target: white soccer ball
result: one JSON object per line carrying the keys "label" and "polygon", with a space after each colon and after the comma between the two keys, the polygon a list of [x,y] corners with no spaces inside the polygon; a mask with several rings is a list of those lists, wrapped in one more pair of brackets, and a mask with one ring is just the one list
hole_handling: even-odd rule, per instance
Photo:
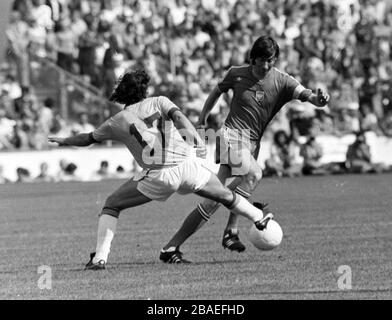
{"label": "white soccer ball", "polygon": [[261,231],[257,229],[253,223],[249,231],[249,241],[257,248],[261,250],[271,250],[279,246],[282,240],[283,236],[283,232],[279,224],[274,220],[269,220],[265,229]]}

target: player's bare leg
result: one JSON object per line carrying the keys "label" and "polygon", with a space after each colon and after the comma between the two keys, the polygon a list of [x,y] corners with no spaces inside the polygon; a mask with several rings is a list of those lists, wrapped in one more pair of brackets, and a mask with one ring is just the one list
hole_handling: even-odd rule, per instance
{"label": "player's bare leg", "polygon": [[[223,185],[217,176],[212,175],[210,180],[204,188],[195,193],[208,199],[214,204],[221,203],[229,209],[235,214],[243,216],[255,223],[257,228],[262,229],[268,219],[269,219],[273,216],[271,215],[264,217],[263,211],[258,207],[252,205],[244,198]],[[193,227],[193,232],[186,237],[181,234],[173,237],[161,252],[160,259],[165,262],[174,263],[182,263],[182,254],[179,250],[179,246],[192,234],[197,230],[195,223],[189,227]],[[184,222],[182,229],[184,229],[184,224],[192,224],[197,219],[201,220],[197,216],[193,211]],[[169,260],[172,256],[176,260]]]}
{"label": "player's bare leg", "polygon": [[215,175],[211,175],[211,177],[209,181],[204,188],[196,192],[196,194],[222,204],[236,214],[242,216],[255,223],[263,220],[264,216],[263,211],[249,203],[245,198],[237,194],[228,188],[223,185],[220,181]]}
{"label": "player's bare leg", "polygon": [[[251,157],[250,162],[248,173],[240,178],[240,182],[237,179],[233,182],[238,182],[234,190],[238,194],[247,199],[249,199],[253,192],[256,188],[262,177],[262,171],[255,158]],[[238,220],[239,218],[237,214],[231,212],[225,229],[225,235],[234,234],[238,233]]]}
{"label": "player's bare leg", "polygon": [[110,251],[110,246],[115,234],[119,215],[122,210],[129,208],[139,206],[152,200],[140,193],[137,189],[138,182],[130,179],[121,186],[107,198],[104,206],[100,214],[98,224],[97,239],[96,252],[90,255],[90,261],[86,264],[86,269],[93,270],[105,269],[106,262]]}
{"label": "player's bare leg", "polygon": [[[259,144],[254,144],[243,147],[241,140],[237,140],[238,146],[234,141],[233,148],[229,149],[228,167],[230,165],[231,174],[238,177],[232,182],[231,189],[246,199],[249,199],[252,193],[255,189],[262,176],[262,172],[254,156],[257,157],[259,150]],[[246,249],[245,245],[239,240],[238,217],[235,213],[230,213],[228,221],[223,234],[222,242],[222,246],[232,251],[242,252]]]}
{"label": "player's bare leg", "polygon": [[[180,228],[172,238],[163,248],[163,252],[169,250],[173,250],[183,244],[186,240],[206,223],[209,219],[212,214],[218,209],[220,205],[218,202],[208,199],[206,199],[203,203],[199,204],[186,218]],[[230,168],[226,166],[220,166],[217,176],[220,182],[224,184],[231,174],[230,172]]]}

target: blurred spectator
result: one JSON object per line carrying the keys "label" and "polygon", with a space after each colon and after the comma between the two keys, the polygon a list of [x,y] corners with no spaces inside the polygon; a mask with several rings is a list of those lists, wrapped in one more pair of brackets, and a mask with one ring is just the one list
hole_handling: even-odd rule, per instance
{"label": "blurred spectator", "polygon": [[40,104],[38,109],[37,112],[37,121],[39,122],[43,129],[46,134],[47,134],[52,131],[54,118],[53,110],[55,106],[55,103],[53,99],[49,97],[45,99],[43,103]]}
{"label": "blurred spectator", "polygon": [[28,47],[29,52],[32,53],[37,56],[41,57],[45,57],[46,53],[45,47],[46,43],[47,33],[46,29],[40,24],[38,22],[34,17],[30,15],[27,20],[28,27],[28,31],[27,38],[29,40]]}
{"label": "blurred spectator", "polygon": [[80,73],[82,75],[88,75],[90,83],[97,83],[97,79],[96,54],[96,48],[98,47],[99,43],[95,33],[93,25],[87,22],[87,27],[88,27],[87,31],[80,36],[78,43],[78,57],[77,59],[79,67]]}
{"label": "blurred spectator", "polygon": [[54,21],[52,19],[52,11],[51,7],[46,4],[46,0],[32,0],[31,16],[39,25],[40,26],[46,29],[51,29],[53,26]]}
{"label": "blurred spectator", "polygon": [[291,131],[295,131],[301,136],[307,136],[312,125],[315,113],[315,109],[307,103],[306,104],[300,103],[296,101],[293,101],[288,104],[287,118],[288,117],[290,123],[290,127]]}
{"label": "blurred spectator", "polygon": [[108,179],[114,177],[110,174],[109,169],[109,165],[108,161],[104,160],[100,162],[100,166],[98,170],[95,172],[94,173],[92,177],[93,180],[101,180]]}
{"label": "blurred spectator", "polygon": [[29,34],[29,26],[26,21],[22,20],[25,17],[23,12],[13,10],[10,17],[10,22],[6,31],[6,35],[10,44],[10,49],[9,56],[14,62],[17,70],[18,80],[21,86],[29,85],[29,63],[28,48],[30,43]]}
{"label": "blurred spectator", "polygon": [[323,155],[323,151],[321,146],[317,143],[315,137],[312,135],[310,135],[305,143],[301,146],[300,155],[304,158],[302,172],[305,175],[323,174],[328,173],[322,167],[321,159]]}
{"label": "blurred spectator", "polygon": [[71,134],[71,126],[62,118],[58,112],[56,112],[53,117],[52,122],[51,133],[52,133],[57,136],[67,136]]}
{"label": "blurred spectator", "polygon": [[344,173],[346,168],[344,162],[337,162],[325,163],[321,162],[323,155],[323,151],[321,146],[316,140],[316,136],[314,131],[312,130],[305,143],[301,145],[300,155],[304,158],[303,162],[302,173],[305,175],[316,175],[335,174]]}
{"label": "blurred spectator", "polygon": [[82,12],[77,10],[73,10],[70,14],[70,25],[69,27],[75,37],[75,39],[78,39],[87,31],[88,27],[86,21],[83,19]]}
{"label": "blurred spectator", "polygon": [[336,118],[335,116],[335,129],[336,129],[335,133],[338,135],[343,135],[350,134],[356,132],[360,130],[360,124],[358,116],[358,112],[355,110],[346,109],[342,109],[339,113],[338,111]]}
{"label": "blurred spectator", "polygon": [[378,119],[376,115],[372,110],[370,104],[366,102],[363,102],[361,106],[361,113],[360,122],[361,130],[364,131],[372,131],[378,135],[382,133],[381,132],[378,122]]}
{"label": "blurred spectator", "polygon": [[57,53],[57,64],[62,68],[70,72],[73,72],[74,55],[76,51],[76,40],[75,35],[70,28],[70,21],[67,19],[63,19],[58,21],[55,27],[55,50]]}
{"label": "blurred spectator", "polygon": [[64,177],[63,175],[62,181],[77,181],[81,179],[76,175],[77,166],[73,163],[69,163],[65,168],[64,173]]}
{"label": "blurred spectator", "polygon": [[32,182],[30,171],[22,167],[18,167],[16,170],[17,175],[17,179],[16,181],[17,183],[28,182]]}
{"label": "blurred spectator", "polygon": [[22,95],[22,91],[20,85],[16,80],[11,74],[7,74],[5,77],[4,81],[1,85],[1,89],[13,100],[20,98]]}
{"label": "blurred spectator", "polygon": [[10,119],[6,117],[6,113],[5,110],[0,107],[0,150],[3,149],[12,149],[12,142],[11,142],[13,134],[13,128],[15,125],[15,121]]}
{"label": "blurred spectator", "polygon": [[94,131],[95,127],[88,121],[88,114],[86,113],[81,113],[79,116],[79,121],[72,126],[72,134],[84,133],[88,133]]}
{"label": "blurred spectator", "polygon": [[328,112],[322,109],[317,109],[316,111],[316,115],[312,122],[312,126],[317,128],[318,133],[324,135],[335,135],[336,133],[333,116]]}
{"label": "blurred spectator", "polygon": [[30,128],[28,124],[23,122],[22,120],[17,120],[13,128],[13,135],[11,141],[12,144],[14,148],[22,150],[30,148],[29,147],[29,134]]}
{"label": "blurred spectator", "polygon": [[367,143],[365,133],[361,131],[356,134],[356,139],[353,144],[349,145],[346,155],[346,165],[348,172],[353,173],[361,173],[380,172],[383,170],[382,166],[374,164],[372,162],[370,150],[370,146]]}
{"label": "blurred spectator", "polygon": [[115,35],[111,34],[108,41],[108,47],[105,52],[103,60],[103,78],[102,80],[104,88],[104,95],[108,98],[112,92],[117,79],[121,75],[116,73],[118,65],[118,62],[121,62],[123,57],[120,52],[118,41]]}
{"label": "blurred spectator", "polygon": [[199,116],[199,112],[197,112],[197,111],[193,109],[189,109],[187,112],[187,117],[191,122],[194,126],[198,122]]}
{"label": "blurred spectator", "polygon": [[49,167],[47,163],[45,162],[44,162],[40,164],[40,172],[38,175],[34,180],[36,182],[51,182],[55,181],[55,180],[54,176],[50,175],[48,171]]}
{"label": "blurred spectator", "polygon": [[6,183],[11,182],[9,179],[4,176],[4,169],[2,165],[0,163],[0,184],[2,184]]}
{"label": "blurred spectator", "polygon": [[263,173],[265,176],[276,175],[280,177],[283,176],[289,176],[289,177],[301,175],[302,166],[301,159],[299,154],[300,150],[298,145],[284,130],[280,130],[275,132],[273,141],[271,145],[271,151],[270,158],[266,160],[265,165],[265,169]]}
{"label": "blurred spectator", "polygon": [[380,127],[383,133],[388,137],[392,137],[392,110],[388,110],[380,123]]}
{"label": "blurred spectator", "polygon": [[22,86],[21,89],[21,96],[15,99],[14,100],[14,107],[15,111],[18,115],[19,118],[26,117],[32,117],[32,113],[30,111],[30,107],[31,103],[36,97],[31,87],[29,86]]}
{"label": "blurred spectator", "polygon": [[59,165],[60,169],[56,176],[56,181],[78,181],[81,179],[76,175],[77,165],[64,159],[60,160]]}
{"label": "blurred spectator", "polygon": [[117,167],[115,173],[113,175],[114,178],[120,179],[124,179],[129,178],[130,175],[127,173],[121,165],[120,165],[118,166]]}

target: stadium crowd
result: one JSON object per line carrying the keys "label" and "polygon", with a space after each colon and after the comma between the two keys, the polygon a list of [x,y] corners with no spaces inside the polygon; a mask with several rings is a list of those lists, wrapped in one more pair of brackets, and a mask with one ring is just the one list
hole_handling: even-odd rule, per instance
{"label": "stadium crowd", "polygon": [[[332,95],[328,109],[317,110],[295,100],[281,111],[267,130],[264,138],[273,140],[275,133],[281,130],[288,136],[300,135],[310,141],[313,135],[325,134],[341,136],[367,130],[392,138],[392,61],[392,4],[388,1],[366,0],[330,0],[326,1],[290,0],[101,0],[15,0],[7,33],[10,45],[7,62],[0,75],[0,149],[48,149],[46,138],[48,134],[66,135],[72,132],[82,132],[93,128],[87,114],[81,114],[78,122],[71,123],[60,116],[59,107],[53,99],[38,100],[28,79],[29,57],[31,53],[56,62],[58,66],[81,77],[101,90],[105,96],[109,95],[118,76],[128,67],[143,67],[151,74],[152,84],[150,94],[167,96],[183,109],[194,124],[208,94],[229,67],[247,62],[248,51],[255,38],[262,34],[269,34],[279,42],[281,53],[277,67],[289,73],[311,89],[324,88]],[[209,126],[216,129],[220,127],[228,111],[229,96],[225,96],[214,109],[208,120]]]}

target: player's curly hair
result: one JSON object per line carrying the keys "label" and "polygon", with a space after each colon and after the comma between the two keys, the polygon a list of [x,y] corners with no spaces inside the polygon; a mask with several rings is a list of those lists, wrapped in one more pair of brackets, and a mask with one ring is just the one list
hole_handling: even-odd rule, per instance
{"label": "player's curly hair", "polygon": [[254,60],[257,58],[267,59],[272,57],[273,56],[276,58],[280,57],[279,56],[280,50],[279,46],[275,40],[271,37],[269,36],[260,36],[254,43],[250,51],[249,56],[251,63],[254,63]]}
{"label": "player's curly hair", "polygon": [[150,76],[143,70],[138,70],[134,71],[128,71],[121,76],[118,80],[117,84],[109,98],[110,101],[116,102],[122,104],[126,106],[136,103],[146,98],[148,86],[150,80]]}

